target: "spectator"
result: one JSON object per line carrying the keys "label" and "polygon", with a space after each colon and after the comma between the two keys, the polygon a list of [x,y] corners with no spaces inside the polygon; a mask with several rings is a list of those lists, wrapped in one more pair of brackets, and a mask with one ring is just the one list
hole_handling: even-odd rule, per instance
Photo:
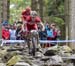
{"label": "spectator", "polygon": [[42,31],[42,26],[38,25],[39,35],[40,40],[46,40],[47,39],[46,35],[46,31],[44,31],[46,30]]}
{"label": "spectator", "polygon": [[[53,36],[53,28],[52,30],[49,24],[46,24],[45,29],[47,37],[47,40],[52,40]],[[47,43],[47,47],[51,46],[51,43]]]}
{"label": "spectator", "polygon": [[9,28],[10,36],[10,40],[16,40],[16,31],[15,26],[12,25],[10,29]]}
{"label": "spectator", "polygon": [[2,39],[9,40],[10,38],[10,34],[9,30],[8,25],[6,25],[2,27]]}
{"label": "spectator", "polygon": [[8,21],[3,21],[2,26],[8,26]]}
{"label": "spectator", "polygon": [[17,23],[15,20],[13,24],[15,29],[16,29]]}
{"label": "spectator", "polygon": [[53,36],[52,40],[57,40],[58,36],[61,36],[61,32],[60,31],[57,27],[55,23],[52,23],[50,26],[53,31]]}
{"label": "spectator", "polygon": [[[59,31],[55,23],[52,23],[50,26],[53,31],[53,35],[52,40],[56,40],[61,36],[60,31],[60,29]],[[58,43],[52,43],[52,45],[56,45]]]}
{"label": "spectator", "polygon": [[40,40],[46,40],[47,39],[46,36],[46,32],[45,31],[41,31],[40,30],[39,35]]}
{"label": "spectator", "polygon": [[53,29],[49,26],[51,25],[46,25],[45,29],[47,34],[47,40],[52,40],[53,36]]}
{"label": "spectator", "polygon": [[21,40],[21,35],[20,35],[22,27],[22,22],[18,21],[17,25],[16,34],[16,38],[17,40]]}
{"label": "spectator", "polygon": [[46,31],[49,27],[49,25],[48,21],[45,25],[45,29]]}

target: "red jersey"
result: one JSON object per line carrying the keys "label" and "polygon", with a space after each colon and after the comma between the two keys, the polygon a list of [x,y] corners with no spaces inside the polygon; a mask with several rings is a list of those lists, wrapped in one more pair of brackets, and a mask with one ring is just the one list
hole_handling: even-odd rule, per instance
{"label": "red jersey", "polygon": [[10,34],[9,30],[7,30],[3,28],[2,31],[2,38],[6,40],[8,40],[10,38]]}
{"label": "red jersey", "polygon": [[26,10],[22,12],[22,20],[26,20],[27,17],[30,16],[30,11],[26,11]]}
{"label": "red jersey", "polygon": [[28,31],[33,30],[39,29],[38,28],[37,23],[40,23],[41,21],[41,20],[38,16],[34,18],[33,19],[30,15],[29,18],[28,16],[26,20],[27,22],[27,29]]}

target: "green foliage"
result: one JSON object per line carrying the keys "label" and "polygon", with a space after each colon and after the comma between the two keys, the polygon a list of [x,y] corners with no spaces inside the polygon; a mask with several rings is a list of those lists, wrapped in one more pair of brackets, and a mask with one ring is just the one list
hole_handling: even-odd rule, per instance
{"label": "green foliage", "polygon": [[64,15],[64,0],[47,0],[46,4],[47,6],[47,10],[48,16],[50,16],[51,21],[53,21],[59,24],[60,26],[64,24],[64,18],[65,20]]}
{"label": "green foliage", "polygon": [[51,17],[52,22],[54,22],[58,24],[59,25],[63,25],[64,24],[64,20],[62,18],[56,17]]}
{"label": "green foliage", "polygon": [[10,8],[10,20],[9,18],[10,23],[12,23],[16,20],[19,20],[21,17],[21,12],[27,7],[25,6],[30,6],[31,4],[31,0],[10,0],[10,6],[14,5],[14,6]]}
{"label": "green foliage", "polygon": [[47,2],[48,6],[47,4],[48,12],[49,17],[50,16],[53,15],[53,16],[61,14],[65,13],[64,12],[64,1],[62,0],[49,0],[48,4]]}

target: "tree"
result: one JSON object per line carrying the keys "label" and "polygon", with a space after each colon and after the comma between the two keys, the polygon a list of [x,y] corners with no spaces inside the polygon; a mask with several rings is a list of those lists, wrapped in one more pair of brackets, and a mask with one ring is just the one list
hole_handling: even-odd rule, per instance
{"label": "tree", "polygon": [[39,6],[40,6],[39,11],[42,21],[43,19],[43,11],[44,13],[43,9],[44,5],[44,0],[39,0]]}
{"label": "tree", "polygon": [[8,20],[9,16],[9,8],[10,0],[2,0],[2,5],[3,3],[2,8],[2,16],[3,20],[2,18],[3,22],[4,20]]}
{"label": "tree", "polygon": [[0,24],[2,20],[2,0],[0,0]]}
{"label": "tree", "polygon": [[[66,34],[65,37],[66,35],[66,40],[69,40],[69,0],[65,0],[65,24],[66,28],[65,26],[66,30]],[[69,43],[65,43],[68,45],[69,45]]]}
{"label": "tree", "polygon": [[[68,0],[69,6],[69,14],[68,12],[69,18],[68,16],[69,23],[68,21],[69,25],[69,39],[71,40],[75,40],[75,31],[74,33],[75,29],[75,0]],[[71,48],[74,49],[75,49],[75,43],[73,42],[71,42],[70,45]]]}
{"label": "tree", "polygon": [[31,6],[32,10],[34,10],[38,12],[39,14],[39,0],[31,0]]}
{"label": "tree", "polygon": [[[2,27],[2,25],[1,27],[2,17],[2,0],[0,0],[0,32]],[[0,40],[2,37],[1,32],[0,34]],[[0,41],[0,43],[1,43],[1,42]]]}
{"label": "tree", "polygon": [[43,21],[43,5],[44,7],[43,3],[44,4],[43,0],[31,0],[31,4],[32,10],[33,10],[37,11]]}

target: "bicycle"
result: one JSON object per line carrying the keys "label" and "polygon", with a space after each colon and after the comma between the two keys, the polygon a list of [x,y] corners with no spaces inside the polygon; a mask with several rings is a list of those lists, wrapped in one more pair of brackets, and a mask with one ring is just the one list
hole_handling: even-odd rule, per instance
{"label": "bicycle", "polygon": [[22,35],[22,36],[27,43],[29,51],[29,54],[33,55],[34,57],[36,52],[39,48],[38,46],[39,44],[39,36],[38,31],[34,30],[30,30],[32,31],[24,32]]}

